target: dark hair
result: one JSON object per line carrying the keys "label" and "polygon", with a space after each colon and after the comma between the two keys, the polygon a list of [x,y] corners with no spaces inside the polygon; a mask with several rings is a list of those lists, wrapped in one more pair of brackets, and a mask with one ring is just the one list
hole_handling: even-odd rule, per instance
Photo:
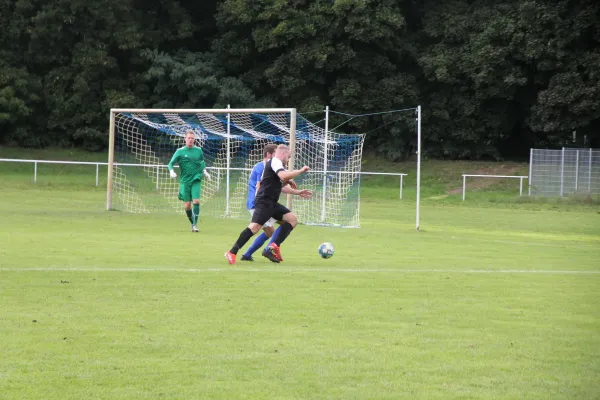
{"label": "dark hair", "polygon": [[270,154],[275,153],[277,146],[276,144],[267,144],[264,149],[264,157],[265,157]]}

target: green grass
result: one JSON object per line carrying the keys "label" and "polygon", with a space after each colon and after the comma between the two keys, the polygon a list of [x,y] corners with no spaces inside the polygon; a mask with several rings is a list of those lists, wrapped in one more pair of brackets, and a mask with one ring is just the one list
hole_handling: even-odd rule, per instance
{"label": "green grass", "polygon": [[[361,196],[361,229],[346,229],[300,226],[282,246],[285,263],[273,264],[258,256],[256,262],[228,266],[222,254],[235,240],[246,222],[203,217],[199,234],[191,234],[185,217],[178,215],[140,215],[106,211],[104,186],[96,187],[88,172],[57,168],[61,176],[48,176],[35,185],[22,179],[26,172],[0,164],[3,185],[0,210],[0,399],[193,399],[596,399],[600,397],[600,262],[600,216],[595,205],[563,202],[523,203],[444,199],[423,201],[420,233],[414,231],[415,203],[409,198],[398,201],[396,189],[364,181]],[[319,258],[315,249],[323,240],[335,244],[336,255],[327,261]],[[439,186],[452,186],[443,177]]]}

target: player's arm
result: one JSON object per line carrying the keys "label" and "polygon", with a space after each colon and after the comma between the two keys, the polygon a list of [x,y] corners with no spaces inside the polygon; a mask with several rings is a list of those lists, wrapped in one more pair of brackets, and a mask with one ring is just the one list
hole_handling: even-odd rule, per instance
{"label": "player's arm", "polygon": [[301,169],[297,170],[288,171],[282,170],[278,172],[277,173],[277,174],[282,181],[286,183],[290,180],[306,172],[310,169],[308,166],[303,166]]}
{"label": "player's arm", "polygon": [[200,164],[201,175],[202,175],[208,179],[210,181],[212,177],[211,176],[208,172],[206,166],[206,164],[202,155],[202,160]]}
{"label": "player's arm", "polygon": [[286,171],[283,165],[279,159],[273,158],[271,162],[271,166],[275,172],[284,184],[287,184],[289,180],[290,180],[303,173],[307,172],[310,168],[307,166],[303,166],[301,169],[289,171]]}
{"label": "player's arm", "polygon": [[286,185],[282,187],[282,192],[287,193],[285,194],[290,194],[299,196],[303,198],[308,198],[312,197],[312,192],[306,189],[302,190],[295,189],[288,185]]}
{"label": "player's arm", "polygon": [[175,178],[177,175],[174,171],[174,164],[178,161],[179,155],[179,148],[173,155],[168,165],[168,168],[171,178]]}

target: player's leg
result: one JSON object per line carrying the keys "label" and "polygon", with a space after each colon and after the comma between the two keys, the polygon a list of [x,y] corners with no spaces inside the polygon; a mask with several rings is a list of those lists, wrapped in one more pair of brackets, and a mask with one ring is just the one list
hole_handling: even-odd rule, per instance
{"label": "player's leg", "polygon": [[191,208],[191,203],[192,199],[191,194],[191,187],[184,183],[180,183],[179,191],[178,195],[178,199],[184,201],[184,208],[188,219],[192,226],[194,223],[193,218],[193,214]]}
{"label": "player's leg", "polygon": [[255,222],[251,222],[248,227],[241,232],[238,238],[232,247],[229,251],[224,254],[230,264],[236,264],[236,257],[238,252],[256,232],[261,229],[262,226],[263,225]]}
{"label": "player's leg", "polygon": [[278,246],[279,246],[283,243],[292,231],[297,225],[297,217],[293,212],[289,212],[284,214],[282,219],[284,222],[281,227],[281,230],[277,238],[272,242]]}
{"label": "player's leg", "polygon": [[[273,262],[277,262],[278,263],[283,261],[279,254],[279,256],[278,257],[276,252],[267,245],[263,250],[261,254],[268,259]],[[272,238],[277,231],[276,231],[271,235],[271,239]],[[273,220],[273,225],[275,221],[273,218],[272,220]]]}
{"label": "player's leg", "polygon": [[271,236],[268,243],[267,242],[267,246],[275,241],[280,233],[282,228],[283,221],[279,222],[280,225],[275,230]]}
{"label": "player's leg", "polygon": [[[255,243],[259,242],[264,236],[264,232],[261,233],[261,234],[257,236],[253,243],[250,247],[248,251],[245,252],[242,256],[241,260],[244,261],[254,261],[252,254],[254,253],[249,251],[254,247]],[[252,219],[255,209],[250,209],[248,210]],[[264,225],[263,228],[264,230]]]}
{"label": "player's leg", "polygon": [[273,218],[283,222],[280,228],[280,230],[273,242],[269,244],[263,253],[263,256],[265,252],[273,254],[279,261],[283,261],[280,250],[280,246],[290,234],[297,224],[297,217],[288,209],[280,204],[276,204],[276,211],[274,214]]}
{"label": "player's leg", "polygon": [[271,218],[263,227],[263,232],[256,237],[254,241],[245,253],[243,254],[241,259],[245,261],[254,261],[252,256],[257,250],[261,248],[264,243],[272,236],[274,230],[272,225]]}
{"label": "player's leg", "polygon": [[200,197],[201,189],[201,180],[196,180],[191,185],[192,209],[192,232],[198,232],[197,223],[199,217],[200,207],[199,201]]}
{"label": "player's leg", "polygon": [[252,221],[248,227],[240,233],[238,239],[230,250],[225,255],[230,264],[235,264],[237,252],[254,234],[256,234],[269,219],[275,210],[271,204],[266,204],[258,205],[252,215]]}

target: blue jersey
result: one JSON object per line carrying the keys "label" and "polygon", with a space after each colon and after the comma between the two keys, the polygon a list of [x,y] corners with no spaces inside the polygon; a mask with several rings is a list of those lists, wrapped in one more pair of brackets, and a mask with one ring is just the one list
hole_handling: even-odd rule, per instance
{"label": "blue jersey", "polygon": [[247,202],[247,208],[248,210],[256,208],[255,207],[256,188],[259,181],[260,182],[265,166],[264,161],[260,161],[254,166],[249,176]]}

